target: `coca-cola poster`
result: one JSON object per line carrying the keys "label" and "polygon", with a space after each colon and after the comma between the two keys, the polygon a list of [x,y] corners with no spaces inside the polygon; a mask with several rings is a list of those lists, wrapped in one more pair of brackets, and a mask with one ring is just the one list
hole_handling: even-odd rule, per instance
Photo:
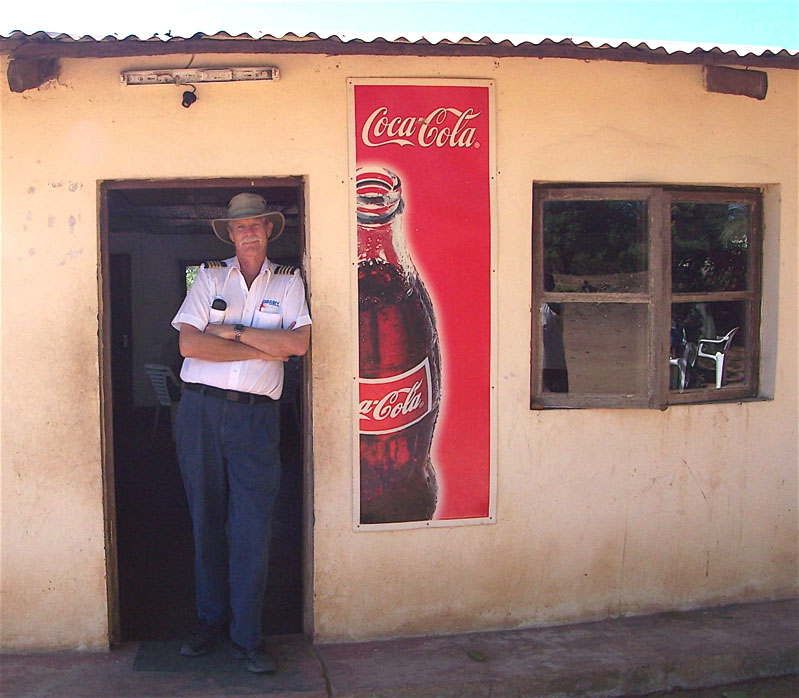
{"label": "coca-cola poster", "polygon": [[354,495],[355,526],[359,529],[477,523],[494,521],[494,390],[493,319],[494,193],[493,82],[486,80],[453,80],[351,79],[350,84],[350,172],[354,265],[358,324],[354,436],[357,456]]}

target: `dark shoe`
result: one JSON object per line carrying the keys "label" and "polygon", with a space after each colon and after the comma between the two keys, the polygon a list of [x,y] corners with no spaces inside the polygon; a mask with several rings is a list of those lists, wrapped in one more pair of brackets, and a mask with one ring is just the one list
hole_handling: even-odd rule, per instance
{"label": "dark shoe", "polygon": [[245,665],[248,671],[259,674],[262,673],[271,674],[277,672],[277,666],[270,654],[263,645],[253,649],[248,650],[241,647],[233,642],[231,652],[233,657],[246,660]]}
{"label": "dark shoe", "polygon": [[201,620],[185,640],[180,650],[180,654],[186,656],[199,656],[204,655],[210,652],[219,636],[225,629],[226,625],[211,625]]}

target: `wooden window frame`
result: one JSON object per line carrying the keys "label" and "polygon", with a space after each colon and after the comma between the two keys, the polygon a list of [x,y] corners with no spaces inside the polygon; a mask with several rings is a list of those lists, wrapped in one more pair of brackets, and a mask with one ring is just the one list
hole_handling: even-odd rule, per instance
{"label": "wooden window frame", "polygon": [[[761,279],[762,269],[762,191],[751,188],[705,187],[641,184],[592,184],[536,183],[533,187],[533,243],[531,350],[531,409],[564,408],[643,408],[666,409],[669,405],[741,400],[758,396],[759,383]],[[647,384],[645,393],[631,395],[550,393],[542,391],[542,324],[540,308],[543,303],[631,303],[647,305]],[[643,293],[611,292],[586,293],[545,291],[544,284],[543,204],[548,201],[647,201],[648,257],[647,290]],[[672,294],[671,245],[671,208],[673,203],[747,204],[750,208],[750,226],[747,244],[747,282],[745,290]],[[713,388],[690,389],[682,392],[669,390],[669,340],[672,302],[740,301],[746,304],[742,333],[745,349],[745,377],[743,383]]]}

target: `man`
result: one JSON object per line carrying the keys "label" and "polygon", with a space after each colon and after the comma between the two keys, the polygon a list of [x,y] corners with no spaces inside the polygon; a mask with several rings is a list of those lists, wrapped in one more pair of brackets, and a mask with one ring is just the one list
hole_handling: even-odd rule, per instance
{"label": "man", "polygon": [[172,324],[179,332],[180,354],[185,358],[181,372],[184,388],[176,420],[178,461],[191,513],[195,547],[195,588],[199,623],[181,647],[181,654],[192,656],[205,655],[228,626],[234,655],[245,659],[248,670],[258,673],[273,673],[277,667],[263,644],[261,617],[266,581],[272,511],[280,480],[279,433],[279,403],[283,382],[283,363],[290,356],[305,354],[309,346],[311,321],[298,269],[274,264],[267,257],[267,246],[284,230],[283,214],[267,212],[266,200],[254,193],[242,193],[231,198],[226,218],[212,221],[214,232],[224,242],[234,244],[235,256],[224,261],[204,263]]}

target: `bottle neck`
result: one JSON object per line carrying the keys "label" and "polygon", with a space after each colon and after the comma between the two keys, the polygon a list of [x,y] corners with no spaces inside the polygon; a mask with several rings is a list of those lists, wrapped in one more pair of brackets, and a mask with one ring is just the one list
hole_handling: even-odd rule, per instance
{"label": "bottle neck", "polygon": [[402,244],[401,240],[394,238],[401,237],[401,231],[395,229],[393,220],[380,225],[358,223],[358,255],[359,261],[370,260],[376,260],[395,264],[400,260],[397,251],[397,243]]}
{"label": "bottle neck", "polygon": [[384,263],[397,267],[409,279],[416,276],[416,271],[406,245],[400,215],[385,223],[377,225],[358,223],[358,264],[369,264]]}
{"label": "bottle neck", "polygon": [[360,168],[356,175],[356,204],[359,265],[381,263],[391,264],[409,275],[414,269],[405,242],[402,223],[404,206],[401,181],[396,174],[384,168],[374,168]]}

